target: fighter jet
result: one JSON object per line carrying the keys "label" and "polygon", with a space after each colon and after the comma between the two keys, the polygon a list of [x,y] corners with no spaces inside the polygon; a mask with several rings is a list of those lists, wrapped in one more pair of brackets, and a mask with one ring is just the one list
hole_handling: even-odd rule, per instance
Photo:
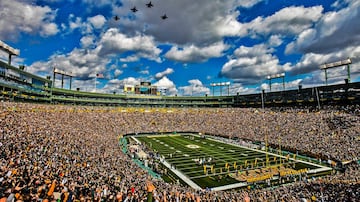
{"label": "fighter jet", "polygon": [[121,18],[116,15],[115,17],[114,15],[114,20],[117,21]]}
{"label": "fighter jet", "polygon": [[151,1],[147,4],[145,5],[149,8],[150,8],[154,6]]}
{"label": "fighter jet", "polygon": [[168,18],[166,14],[165,13],[162,17],[161,15],[161,19],[165,20],[166,19]]}
{"label": "fighter jet", "polygon": [[136,12],[138,11],[135,6],[131,9],[130,10],[135,13]]}

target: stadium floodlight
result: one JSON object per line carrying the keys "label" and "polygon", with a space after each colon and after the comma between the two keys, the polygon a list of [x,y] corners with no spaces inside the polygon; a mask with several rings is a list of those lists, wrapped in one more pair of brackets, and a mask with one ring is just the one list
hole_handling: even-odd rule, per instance
{"label": "stadium floodlight", "polygon": [[284,73],[280,73],[272,75],[268,75],[266,78],[268,81],[269,79],[269,85],[270,91],[271,93],[272,81],[273,79],[282,78],[283,88],[284,92],[285,90],[285,73],[283,72]]}
{"label": "stadium floodlight", "polygon": [[7,54],[8,52],[8,65],[11,65],[11,59],[12,55],[18,56],[20,53],[21,52],[17,49],[13,48],[2,41],[0,39],[0,49],[6,52]]}
{"label": "stadium floodlight", "polygon": [[328,80],[327,69],[338,67],[346,65],[347,67],[347,81],[350,82],[350,77],[351,79],[350,72],[350,64],[352,64],[352,62],[350,58],[348,58],[346,59],[330,63],[326,63],[319,66],[320,69],[323,70],[324,70],[325,76],[325,84],[327,85],[328,82],[326,81]]}
{"label": "stadium floodlight", "polygon": [[217,86],[221,87],[220,88],[220,97],[222,94],[222,88],[223,86],[227,86],[228,90],[228,96],[229,94],[229,87],[231,83],[229,82],[220,82],[218,83],[210,83],[210,85],[213,89],[213,97],[214,95],[214,88]]}
{"label": "stadium floodlight", "polygon": [[62,75],[61,76],[61,88],[63,88],[64,84],[64,76],[68,76],[70,79],[69,89],[71,90],[72,81],[72,77],[73,77],[71,72],[69,73],[62,70],[58,69],[54,67],[53,70],[53,87],[55,87],[55,80],[56,74]]}

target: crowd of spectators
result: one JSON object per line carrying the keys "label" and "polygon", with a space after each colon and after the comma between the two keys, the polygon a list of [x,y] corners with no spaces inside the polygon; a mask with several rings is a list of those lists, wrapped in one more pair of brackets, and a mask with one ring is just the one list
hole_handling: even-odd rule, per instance
{"label": "crowd of spectators", "polygon": [[[317,112],[306,112],[302,110],[288,109],[280,112],[268,110],[227,108],[205,109],[194,108],[174,109],[146,109],[47,105],[4,102],[0,104],[0,201],[146,201],[152,199],[152,201],[307,201],[357,201],[360,197],[360,175],[358,162],[360,150],[360,118],[359,114],[349,113],[345,110],[328,109]],[[302,153],[317,155],[324,160],[331,160],[352,162],[346,166],[346,171],[322,178],[310,179],[289,185],[266,189],[222,191],[196,190],[180,185],[169,184],[159,179],[151,178],[147,172],[137,166],[119,147],[118,138],[120,134],[151,132],[165,132],[167,131],[196,131],[224,137],[261,141],[267,136],[269,143],[275,145],[281,143],[283,147],[294,149]]]}

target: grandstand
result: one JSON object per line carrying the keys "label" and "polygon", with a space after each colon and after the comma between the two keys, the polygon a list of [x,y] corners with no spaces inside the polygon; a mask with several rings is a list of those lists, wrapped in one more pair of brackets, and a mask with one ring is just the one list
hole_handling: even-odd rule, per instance
{"label": "grandstand", "polygon": [[266,107],[289,106],[312,106],[360,104],[360,82],[305,88],[300,87],[296,90],[289,90],[283,91],[262,93],[241,95],[211,96],[175,96],[153,95],[117,94],[94,93],[75,90],[71,90],[52,87],[52,81],[48,78],[43,78],[20,69],[0,61],[0,87],[2,99],[18,101],[39,101],[47,103],[62,104],[89,105],[115,106],[168,107],[261,107],[262,103]]}

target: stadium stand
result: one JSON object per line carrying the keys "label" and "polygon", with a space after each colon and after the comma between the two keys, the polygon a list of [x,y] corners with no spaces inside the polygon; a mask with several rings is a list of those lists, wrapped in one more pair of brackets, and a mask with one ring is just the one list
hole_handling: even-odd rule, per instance
{"label": "stadium stand", "polygon": [[[253,201],[295,201],[317,199],[345,201],[356,201],[359,197],[359,149],[359,139],[360,125],[358,110],[355,114],[350,107],[339,110],[331,108],[319,112],[291,109],[278,111],[266,110],[261,116],[256,109],[226,108],[199,108],[173,109],[172,113],[155,109],[150,113],[138,108],[129,109],[125,108],[26,104],[13,102],[2,102],[1,107],[1,159],[0,163],[1,197],[27,201],[39,199],[48,200],[63,200],[71,198],[83,201],[115,200],[120,201],[146,201],[149,193],[146,187],[150,182],[155,189],[151,191],[153,199],[175,201],[195,200],[210,201],[234,201],[243,200],[246,194]],[[117,142],[118,134],[125,133],[172,131],[203,131],[207,133],[228,138],[245,139],[263,141],[264,132],[258,124],[262,122],[269,133],[269,142],[275,145],[280,134],[284,146],[295,149],[303,153],[308,153],[323,161],[331,160],[348,163],[343,165],[344,169],[324,178],[304,179],[303,181],[263,190],[254,189],[231,191],[192,190],[191,188],[166,183],[161,180],[151,178],[147,172],[140,168],[122,151]]]}
{"label": "stadium stand", "polygon": [[[85,92],[51,88],[51,81],[28,73],[0,61],[1,71],[0,87],[2,99],[0,106],[0,201],[357,201],[360,197],[360,174],[359,170],[360,126],[359,95],[360,83],[351,83],[269,93],[263,94],[265,101],[261,100],[261,94],[221,96],[186,97],[117,95]],[[275,148],[279,146],[278,138],[281,137],[282,148],[311,156],[321,162],[335,162],[333,174],[319,178],[305,178],[294,183],[258,190],[255,185],[247,189],[223,191],[197,190],[181,185],[167,183],[160,179],[152,177],[126,154],[119,145],[119,134],[139,133],[144,132],[155,133],[164,131],[199,131],[236,142],[247,141],[262,142],[266,133],[269,138],[269,144]],[[321,110],[314,110],[320,102]],[[9,68],[15,76],[9,76]],[[265,109],[259,109],[264,102]]]}

